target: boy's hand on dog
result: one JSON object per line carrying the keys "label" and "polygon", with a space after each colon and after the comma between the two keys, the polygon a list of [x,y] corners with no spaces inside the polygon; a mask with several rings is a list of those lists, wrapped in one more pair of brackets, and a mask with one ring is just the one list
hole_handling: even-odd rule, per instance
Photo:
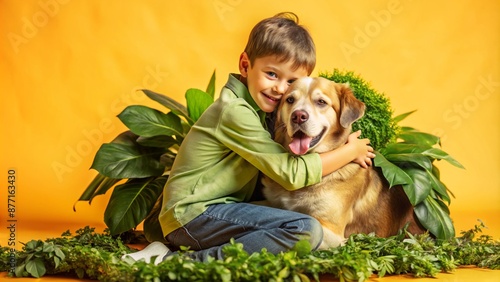
{"label": "boy's hand on dog", "polygon": [[372,165],[372,159],[376,155],[373,153],[374,149],[370,145],[370,140],[366,138],[360,140],[361,131],[359,130],[350,134],[347,141],[346,146],[350,146],[353,151],[355,157],[352,162],[359,164],[362,168],[367,168]]}

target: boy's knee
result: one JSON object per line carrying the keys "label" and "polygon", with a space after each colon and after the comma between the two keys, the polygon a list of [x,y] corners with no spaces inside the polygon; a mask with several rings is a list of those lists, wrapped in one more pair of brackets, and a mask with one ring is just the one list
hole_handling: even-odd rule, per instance
{"label": "boy's knee", "polygon": [[304,215],[294,221],[293,221],[291,225],[287,225],[288,232],[293,233],[297,241],[300,240],[304,240],[304,239],[309,241],[312,249],[315,250],[319,247],[322,241],[323,237],[323,230],[322,226],[318,220],[308,215]]}
{"label": "boy's knee", "polygon": [[323,237],[323,229],[321,223],[316,219],[312,217],[308,217],[310,218],[304,219],[305,223],[307,226],[306,230],[309,230],[309,241],[313,250],[316,250],[320,245],[322,241]]}

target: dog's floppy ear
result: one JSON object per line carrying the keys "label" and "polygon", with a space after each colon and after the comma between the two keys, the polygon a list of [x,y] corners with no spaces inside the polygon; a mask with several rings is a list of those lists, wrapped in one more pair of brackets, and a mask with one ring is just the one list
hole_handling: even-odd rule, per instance
{"label": "dog's floppy ear", "polygon": [[338,93],[340,102],[340,123],[343,128],[349,128],[353,122],[357,120],[363,116],[365,111],[365,104],[359,100],[355,97],[351,88],[346,84],[340,84],[337,88]]}

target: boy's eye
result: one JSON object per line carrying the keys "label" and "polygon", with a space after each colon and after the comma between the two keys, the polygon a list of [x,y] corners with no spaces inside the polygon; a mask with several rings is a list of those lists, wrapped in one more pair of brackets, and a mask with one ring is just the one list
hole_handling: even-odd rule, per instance
{"label": "boy's eye", "polygon": [[290,85],[296,80],[294,79],[287,81],[288,85]]}
{"label": "boy's eye", "polygon": [[273,72],[267,72],[267,75],[274,78],[277,78],[277,74]]}

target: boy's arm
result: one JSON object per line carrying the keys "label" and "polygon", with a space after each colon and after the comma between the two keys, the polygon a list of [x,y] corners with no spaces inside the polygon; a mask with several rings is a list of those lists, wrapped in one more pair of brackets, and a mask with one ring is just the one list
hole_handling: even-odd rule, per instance
{"label": "boy's arm", "polygon": [[320,154],[322,165],[322,176],[327,175],[337,170],[351,162],[355,162],[364,168],[366,168],[372,164],[371,158],[374,158],[373,148],[369,144],[369,139],[358,139],[362,131],[357,131],[350,135],[346,144],[332,151]]}

